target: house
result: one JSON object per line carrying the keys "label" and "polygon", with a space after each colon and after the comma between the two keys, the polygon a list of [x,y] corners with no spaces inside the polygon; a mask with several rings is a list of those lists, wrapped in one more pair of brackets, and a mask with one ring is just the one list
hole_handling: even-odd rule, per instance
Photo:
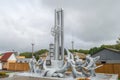
{"label": "house", "polygon": [[93,54],[92,57],[100,56],[99,62],[100,61],[102,63],[120,63],[120,51],[115,49],[107,48],[105,48],[101,50],[100,51]]}
{"label": "house", "polygon": [[20,63],[29,63],[31,59],[32,58],[17,58],[17,61],[15,62]]}
{"label": "house", "polygon": [[83,53],[74,52],[73,56],[74,54],[74,56],[78,56],[79,58],[84,60],[86,57],[87,56]]}
{"label": "house", "polygon": [[[2,63],[0,61],[0,70],[2,70]],[[0,60],[2,57],[3,56],[0,56]]]}
{"label": "house", "polygon": [[103,49],[93,54],[92,57],[100,56],[99,62],[98,65],[101,65],[102,63],[103,66],[96,69],[96,72],[99,73],[105,73],[114,74],[118,74],[120,79],[120,50],[113,49],[109,48],[103,48]]}
{"label": "house", "polygon": [[33,58],[25,58],[25,56],[16,56],[17,60],[15,61],[18,63],[29,63],[29,61]]}
{"label": "house", "polygon": [[17,59],[24,59],[26,57],[24,56],[16,56]]}
{"label": "house", "polygon": [[[9,65],[9,63],[15,63],[16,61],[17,60],[15,55],[14,52],[8,52],[4,53],[0,60],[2,64],[2,68],[4,69],[8,69]],[[15,51],[15,53],[16,53],[16,52]]]}
{"label": "house", "polygon": [[2,57],[3,56],[0,56],[0,60]]}
{"label": "house", "polygon": [[[29,66],[28,62],[31,60],[27,58],[24,57],[26,56],[19,56],[17,52],[6,52],[4,53],[3,54],[3,55],[0,60],[0,69],[8,70],[15,71],[28,71],[29,70]],[[1,64],[2,64],[2,65],[1,66]]]}

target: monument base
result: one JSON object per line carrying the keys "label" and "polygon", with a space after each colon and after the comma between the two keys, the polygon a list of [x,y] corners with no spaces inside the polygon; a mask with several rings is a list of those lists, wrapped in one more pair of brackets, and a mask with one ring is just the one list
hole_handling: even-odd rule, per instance
{"label": "monument base", "polygon": [[[27,79],[27,80],[34,80],[35,79],[36,80],[40,79],[40,80],[81,80],[82,79],[84,80],[84,77],[78,77],[78,78],[74,78],[72,77],[72,74],[69,74],[69,75],[67,74],[67,75],[66,74],[64,78],[56,78],[56,77],[45,77],[41,75],[44,75],[41,73],[41,74],[29,73],[29,72],[17,73],[14,76],[16,78],[16,80],[26,80]],[[90,77],[86,79],[85,80],[89,79],[88,80],[118,80],[118,75],[117,74],[104,74],[104,73],[98,73],[96,74],[96,77]],[[24,79],[21,79],[21,78],[24,78]],[[20,78],[20,77],[22,77]],[[28,78],[30,78],[28,79]]]}
{"label": "monument base", "polygon": [[96,77],[92,77],[86,78],[82,77],[84,78],[78,78],[75,80],[82,80],[80,79],[87,80],[118,80],[118,75],[116,74],[106,74],[102,73],[98,73],[97,72]]}
{"label": "monument base", "polygon": [[51,60],[51,66],[48,67],[55,69],[56,68],[58,68],[59,69],[63,67],[64,61],[62,60]]}

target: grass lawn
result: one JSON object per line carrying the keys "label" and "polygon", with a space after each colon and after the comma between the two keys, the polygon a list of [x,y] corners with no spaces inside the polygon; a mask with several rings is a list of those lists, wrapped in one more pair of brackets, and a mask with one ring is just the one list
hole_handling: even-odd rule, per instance
{"label": "grass lawn", "polygon": [[10,76],[6,74],[6,72],[0,72],[0,78],[4,78]]}

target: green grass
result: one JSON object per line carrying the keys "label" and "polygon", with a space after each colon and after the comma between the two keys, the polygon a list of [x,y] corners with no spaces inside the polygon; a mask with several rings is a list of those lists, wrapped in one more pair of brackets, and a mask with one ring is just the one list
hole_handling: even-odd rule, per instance
{"label": "green grass", "polygon": [[9,76],[5,73],[7,72],[0,72],[0,78],[8,77]]}

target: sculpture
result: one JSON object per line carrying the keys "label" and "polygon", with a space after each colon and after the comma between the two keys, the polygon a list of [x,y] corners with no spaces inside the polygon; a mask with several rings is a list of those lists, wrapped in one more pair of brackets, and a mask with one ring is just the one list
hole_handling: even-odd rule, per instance
{"label": "sculpture", "polygon": [[32,73],[36,73],[36,62],[37,62],[34,55],[33,57],[32,55],[32,58],[29,63],[30,69],[31,74]]}
{"label": "sculpture", "polygon": [[52,63],[50,68],[46,66],[46,59],[43,65],[44,70],[45,68],[45,72],[44,76],[54,77],[52,76],[57,77],[62,77],[65,75],[63,73],[64,71],[60,69],[64,69],[65,66],[66,68],[66,64],[64,64],[64,36],[63,32],[64,34],[63,23],[63,10],[61,9],[57,9],[59,10],[55,10],[55,24],[53,28],[52,29],[52,34],[54,37],[54,50],[53,55],[54,53],[53,59],[51,58],[50,57],[51,61],[50,59],[51,63]]}
{"label": "sculpture", "polygon": [[85,73],[83,73],[87,76],[92,76],[92,77],[96,76],[95,72],[96,66],[96,61],[99,61],[97,60],[101,57],[100,56],[93,58],[89,55],[86,56],[86,60],[85,63],[81,66],[84,68],[89,72]]}
{"label": "sculpture", "polygon": [[[96,67],[95,63],[99,58],[100,57],[93,58],[88,55],[87,57],[86,55],[86,59],[87,60],[83,61],[80,59],[78,58],[80,57],[76,57],[76,61],[75,62],[72,52],[71,54],[67,48],[67,57],[65,57],[66,61],[65,63],[64,58],[64,35],[63,20],[63,10],[61,9],[57,9],[59,10],[55,10],[55,25],[53,29],[52,27],[52,34],[54,37],[54,47],[53,56],[54,54],[53,58],[50,58],[51,60],[50,59],[51,63],[51,67],[47,67],[46,64],[46,59],[44,63],[43,62],[43,67],[45,70],[44,76],[53,77],[64,77],[66,71],[70,68],[72,69],[72,73],[74,78],[82,76],[88,77],[91,76],[95,76],[95,71],[93,70],[97,68]],[[81,71],[82,72],[77,71],[76,67]],[[85,69],[89,72],[87,72],[83,69]],[[47,59],[49,57],[48,55]]]}
{"label": "sculpture", "polygon": [[103,65],[97,66],[96,65],[96,61],[98,61],[100,57],[101,56],[98,56],[94,58],[93,58],[89,55],[87,55],[85,61],[84,62],[78,58],[76,60],[76,65],[81,72],[82,72],[84,76],[88,77],[92,76],[92,77],[96,76],[95,69]]}
{"label": "sculpture", "polygon": [[39,57],[39,58],[38,62],[35,58],[35,56],[32,56],[32,58],[29,63],[30,68],[30,72],[33,73],[40,73],[43,67],[43,62],[44,62],[42,58],[43,57]]}
{"label": "sculpture", "polygon": [[38,61],[36,63],[36,71],[37,73],[41,73],[41,71],[43,67],[44,59],[43,61],[42,57],[39,57]]}
{"label": "sculpture", "polygon": [[37,60],[37,65],[41,66],[42,68],[43,64],[44,60],[43,61],[42,57],[39,57],[38,62]]}
{"label": "sculpture", "polygon": [[77,71],[75,67],[76,67],[75,64],[74,58],[72,53],[70,53],[67,49],[67,56],[68,54],[67,61],[70,65],[70,66],[72,69],[72,73],[74,78],[79,77],[77,76],[81,77],[82,75],[82,73],[78,71]]}
{"label": "sculpture", "polygon": [[[93,58],[89,55],[86,56],[86,60],[84,61],[77,56],[76,57],[75,56],[76,60],[74,60],[74,57],[72,53],[67,49],[66,48],[67,52],[67,56],[65,58],[64,55],[64,36],[63,19],[63,10],[61,9],[57,9],[59,10],[55,10],[55,25],[53,29],[52,27],[52,34],[54,37],[54,44],[50,45],[55,47],[51,48],[50,46],[50,52],[46,59],[45,60],[44,62],[41,56],[37,62],[34,56],[33,56],[32,60],[30,62],[30,66],[31,72],[38,73],[40,73],[42,68],[40,68],[41,65],[44,69],[44,71],[43,76],[50,77],[61,77],[59,78],[65,77],[65,73],[70,67],[72,70],[72,74],[74,78],[81,77],[88,77],[92,76],[92,77],[96,76],[95,71],[96,68],[101,67],[99,66],[96,67],[96,61],[100,58],[99,56],[94,58]],[[51,64],[49,65],[50,66],[46,65],[46,62],[49,60]],[[51,53],[53,54],[52,59],[51,57]]]}

